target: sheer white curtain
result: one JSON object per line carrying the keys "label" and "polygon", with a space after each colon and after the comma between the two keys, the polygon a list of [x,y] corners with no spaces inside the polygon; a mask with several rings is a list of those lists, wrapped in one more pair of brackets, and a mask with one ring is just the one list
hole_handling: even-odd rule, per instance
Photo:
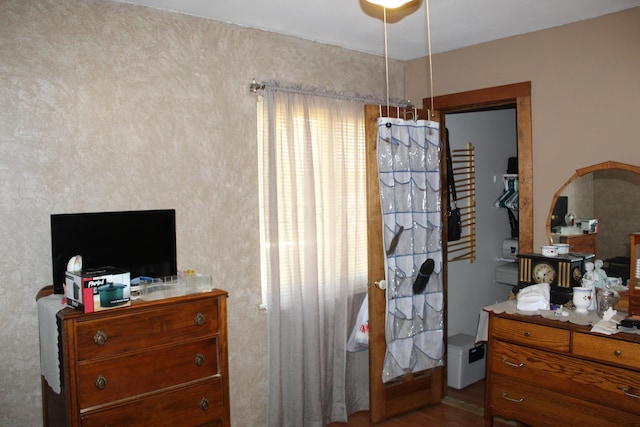
{"label": "sheer white curtain", "polygon": [[259,138],[262,258],[262,268],[268,314],[269,352],[268,426],[324,426],[331,421],[345,421],[348,413],[345,380],[347,368],[348,303],[355,292],[366,292],[367,274],[365,156],[363,102],[295,91],[279,91],[266,88],[258,119],[262,133]]}

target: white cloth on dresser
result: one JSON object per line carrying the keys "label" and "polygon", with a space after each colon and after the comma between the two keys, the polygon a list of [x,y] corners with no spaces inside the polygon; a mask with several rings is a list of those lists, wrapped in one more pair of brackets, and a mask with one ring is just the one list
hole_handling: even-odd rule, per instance
{"label": "white cloth on dresser", "polygon": [[489,312],[515,314],[519,314],[527,316],[537,316],[562,322],[568,322],[580,325],[588,325],[592,326],[591,332],[597,332],[610,335],[621,332],[640,334],[640,330],[636,329],[618,329],[616,326],[627,314],[619,312],[611,319],[606,321],[600,318],[596,311],[589,311],[586,315],[576,313],[570,309],[564,308],[564,312],[570,314],[567,316],[559,316],[557,310],[542,310],[530,311],[518,310],[516,300],[508,300],[490,306],[484,307],[480,313],[479,322],[476,337],[476,342],[484,342],[488,341],[488,330]]}
{"label": "white cloth on dresser", "polygon": [[61,393],[58,340],[58,331],[56,317],[57,312],[66,307],[63,300],[63,296],[59,294],[53,294],[37,300],[39,323],[40,349],[41,372],[48,384],[57,395]]}

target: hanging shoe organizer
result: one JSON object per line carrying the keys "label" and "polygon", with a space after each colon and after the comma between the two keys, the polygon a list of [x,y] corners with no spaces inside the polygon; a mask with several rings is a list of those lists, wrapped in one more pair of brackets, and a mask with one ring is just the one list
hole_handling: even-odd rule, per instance
{"label": "hanging shoe organizer", "polygon": [[400,119],[380,118],[378,122],[378,137],[377,150],[385,252],[386,300],[387,304],[386,323],[386,339],[387,349],[383,370],[383,383],[408,374],[418,372],[443,365],[444,343],[443,339],[444,309],[444,296],[442,284],[442,254],[441,197],[439,123],[424,120],[410,121]]}

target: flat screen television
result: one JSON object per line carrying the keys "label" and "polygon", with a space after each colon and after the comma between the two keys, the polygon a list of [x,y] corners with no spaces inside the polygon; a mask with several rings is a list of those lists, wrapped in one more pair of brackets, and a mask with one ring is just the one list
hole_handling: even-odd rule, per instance
{"label": "flat screen television", "polygon": [[51,214],[51,229],[53,280],[54,293],[63,293],[66,267],[70,258],[76,255],[82,255],[83,270],[108,266],[118,267],[129,271],[132,282],[141,276],[158,278],[177,274],[175,209],[155,210],[60,214]]}

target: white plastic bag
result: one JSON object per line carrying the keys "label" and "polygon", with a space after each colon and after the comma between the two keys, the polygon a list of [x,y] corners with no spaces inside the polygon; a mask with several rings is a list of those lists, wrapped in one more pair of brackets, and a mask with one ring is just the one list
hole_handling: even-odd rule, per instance
{"label": "white plastic bag", "polygon": [[368,349],[369,337],[368,301],[368,297],[365,297],[362,303],[357,316],[356,322],[347,343],[347,351],[352,352],[356,352]]}

